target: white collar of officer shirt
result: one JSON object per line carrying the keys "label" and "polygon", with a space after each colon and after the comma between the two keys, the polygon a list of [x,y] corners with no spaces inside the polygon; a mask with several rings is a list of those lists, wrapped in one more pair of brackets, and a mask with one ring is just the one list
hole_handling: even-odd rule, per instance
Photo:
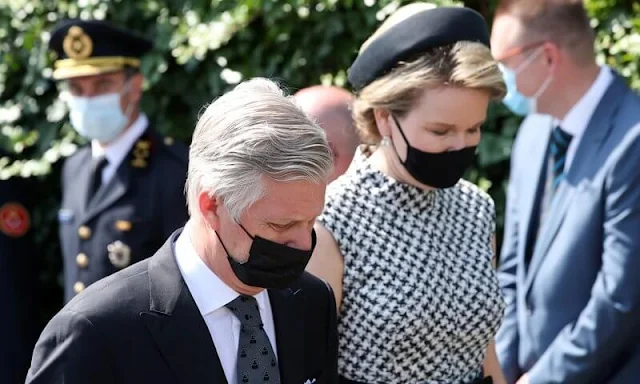
{"label": "white collar of officer shirt", "polygon": [[104,184],[112,177],[135,143],[148,127],[149,121],[145,113],[141,113],[136,120],[121,136],[104,148],[100,146],[98,142],[94,140],[91,144],[92,156],[94,158],[104,155],[108,161],[108,164],[103,171],[102,178]]}

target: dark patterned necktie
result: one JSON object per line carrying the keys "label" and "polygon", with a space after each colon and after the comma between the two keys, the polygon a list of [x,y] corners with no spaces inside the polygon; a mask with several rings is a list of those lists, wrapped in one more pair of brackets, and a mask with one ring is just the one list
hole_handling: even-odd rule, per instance
{"label": "dark patterned necktie", "polygon": [[553,160],[552,171],[552,191],[556,191],[559,184],[565,177],[565,166],[567,151],[572,139],[572,135],[563,130],[559,126],[553,129],[550,145],[550,152]]}
{"label": "dark patterned necktie", "polygon": [[87,202],[86,200],[87,207],[91,200],[95,195],[99,189],[102,183],[102,174],[104,169],[108,164],[108,160],[103,156],[93,158],[91,163],[92,171],[91,179],[87,196]]}
{"label": "dark patterned necktie", "polygon": [[240,321],[241,327],[239,338],[237,361],[237,384],[262,384],[266,383],[273,384],[279,384],[281,383],[278,365],[276,357],[268,337],[264,329],[256,299],[250,296],[241,295],[231,302],[226,305]]}

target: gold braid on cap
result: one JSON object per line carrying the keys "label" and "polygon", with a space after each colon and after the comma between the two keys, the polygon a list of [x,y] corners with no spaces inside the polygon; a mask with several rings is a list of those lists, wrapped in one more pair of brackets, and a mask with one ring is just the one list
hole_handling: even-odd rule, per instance
{"label": "gold braid on cap", "polygon": [[55,62],[55,68],[67,68],[74,67],[82,65],[87,65],[99,67],[104,66],[126,66],[136,67],[136,68],[140,66],[140,59],[135,58],[123,57],[96,57],[98,58],[78,59],[67,59],[59,60]]}

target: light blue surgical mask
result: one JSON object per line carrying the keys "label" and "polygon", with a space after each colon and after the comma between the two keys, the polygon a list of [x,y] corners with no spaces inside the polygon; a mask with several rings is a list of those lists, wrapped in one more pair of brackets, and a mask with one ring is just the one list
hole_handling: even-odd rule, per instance
{"label": "light blue surgical mask", "polygon": [[552,75],[548,76],[546,80],[541,85],[532,97],[528,98],[520,93],[517,88],[517,76],[527,67],[531,64],[538,55],[542,52],[542,48],[540,48],[523,62],[514,70],[506,67],[500,63],[498,65],[503,74],[503,76],[507,89],[507,93],[502,101],[512,112],[520,116],[524,116],[532,113],[536,113],[537,105],[537,100],[547,88],[553,79]]}
{"label": "light blue surgical mask", "polygon": [[[127,124],[132,107],[131,102],[124,113],[121,107],[121,93],[111,93],[93,97],[86,97],[74,96],[69,94],[65,98],[70,111],[70,121],[75,130],[82,136],[91,140],[96,140],[101,143],[110,143],[122,133]],[[128,82],[123,93],[128,91],[129,87]]]}

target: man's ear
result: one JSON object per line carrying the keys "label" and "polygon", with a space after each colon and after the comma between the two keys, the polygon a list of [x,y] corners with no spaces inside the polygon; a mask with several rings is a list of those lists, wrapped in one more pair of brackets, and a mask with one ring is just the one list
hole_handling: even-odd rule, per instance
{"label": "man's ear", "polygon": [[560,48],[556,45],[552,43],[545,43],[543,47],[545,58],[546,56],[546,64],[550,67],[552,72],[554,72],[562,60],[562,56]]}
{"label": "man's ear", "polygon": [[138,73],[133,74],[128,81],[130,82],[129,89],[129,102],[137,104],[140,102],[142,96],[143,90],[144,77],[141,73],[137,72]]}
{"label": "man's ear", "polygon": [[206,192],[201,192],[198,198],[198,208],[200,212],[201,216],[207,224],[213,231],[218,230],[220,223],[220,213],[219,211],[222,207],[221,200],[215,196],[211,196]]}

